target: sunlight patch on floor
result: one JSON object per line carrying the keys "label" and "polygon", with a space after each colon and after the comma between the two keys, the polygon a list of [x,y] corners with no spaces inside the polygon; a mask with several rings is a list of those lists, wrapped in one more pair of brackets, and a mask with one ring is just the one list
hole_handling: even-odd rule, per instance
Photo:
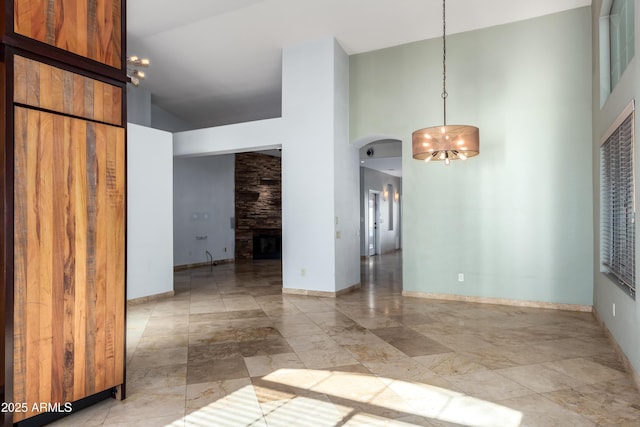
{"label": "sunlight patch on floor", "polygon": [[216,425],[221,427],[250,426],[289,427],[293,425],[337,426],[412,426],[411,417],[420,417],[472,427],[519,427],[522,421],[522,413],[513,409],[450,390],[425,384],[384,378],[363,374],[335,371],[300,369],[279,369],[261,379],[258,398],[253,385],[245,386],[187,415],[185,425],[202,426]]}

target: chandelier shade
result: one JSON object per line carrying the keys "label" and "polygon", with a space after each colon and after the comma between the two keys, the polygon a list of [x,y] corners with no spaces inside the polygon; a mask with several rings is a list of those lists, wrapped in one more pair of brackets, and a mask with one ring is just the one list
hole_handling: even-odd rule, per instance
{"label": "chandelier shade", "polygon": [[448,164],[450,160],[464,159],[479,155],[479,128],[469,125],[444,125],[425,128],[417,130],[412,133],[412,154],[414,159],[429,161],[434,160],[441,160]]}

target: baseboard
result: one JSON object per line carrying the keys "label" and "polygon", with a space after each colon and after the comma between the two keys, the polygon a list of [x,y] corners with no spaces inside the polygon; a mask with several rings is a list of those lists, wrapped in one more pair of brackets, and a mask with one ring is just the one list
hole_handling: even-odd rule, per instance
{"label": "baseboard", "polygon": [[[174,272],[183,271],[194,268],[207,267],[211,266],[211,261],[204,262],[191,264],[180,265],[174,266]],[[220,264],[231,263],[235,262],[235,258],[228,258],[230,259],[214,260],[213,263],[214,266]]]}
{"label": "baseboard", "polygon": [[376,256],[392,254],[393,253],[402,251],[402,248],[396,248],[398,249],[394,249],[390,250],[380,253],[372,255],[361,255],[360,258],[362,260],[368,259],[368,258]]}
{"label": "baseboard", "polygon": [[335,298],[342,295],[352,292],[360,288],[362,284],[358,283],[336,292],[322,291],[309,290],[303,289],[283,288],[282,291],[283,294],[296,295],[308,296],[323,297]]}
{"label": "baseboard", "polygon": [[482,297],[458,295],[451,294],[429,293],[410,291],[403,291],[401,295],[409,297],[467,302],[489,304],[504,305],[521,307],[540,308],[571,311],[586,312],[593,312],[593,307],[589,305],[582,305],[533,301]]}
{"label": "baseboard", "polygon": [[172,290],[167,292],[147,296],[131,299],[127,301],[128,306],[134,306],[163,299],[174,296],[176,291]]}
{"label": "baseboard", "polygon": [[617,342],[613,335],[608,328],[602,319],[598,312],[594,306],[593,311],[594,317],[601,327],[609,340],[613,345],[615,351],[622,361],[624,366],[627,371],[632,377],[637,389],[640,391],[640,376],[631,363],[622,349]]}

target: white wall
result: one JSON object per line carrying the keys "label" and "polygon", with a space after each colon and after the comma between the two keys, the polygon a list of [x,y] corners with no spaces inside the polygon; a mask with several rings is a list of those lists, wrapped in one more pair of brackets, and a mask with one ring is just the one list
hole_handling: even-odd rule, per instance
{"label": "white wall", "polygon": [[[393,186],[393,192],[402,195],[402,179],[398,177],[393,176],[374,170],[364,167],[360,167],[361,183],[360,205],[361,243],[360,252],[362,256],[368,256],[368,229],[369,225],[368,208],[369,189],[380,193],[379,200],[379,218],[378,222],[379,242],[378,246],[381,253],[385,253],[400,249],[401,241],[400,242],[401,230],[399,200],[395,201],[394,194],[389,194],[385,202],[383,194],[389,183]],[[393,224],[392,230],[388,230],[390,221],[389,215],[389,204],[392,204],[393,212],[392,218]]]}
{"label": "white wall", "polygon": [[335,292],[359,282],[358,235],[358,151],[348,143],[348,58],[332,36],[285,49],[283,53],[283,116],[287,138],[283,147],[282,165],[283,217],[283,288]]}
{"label": "white wall", "polygon": [[[173,207],[174,265],[188,265],[207,261],[205,251],[209,251],[215,260],[229,259],[234,258],[235,248],[235,234],[231,224],[234,216],[235,191],[234,167],[235,155],[221,155],[190,158],[174,158]],[[207,236],[205,240],[195,238]]]}
{"label": "white wall", "polygon": [[257,151],[281,147],[285,138],[282,118],[276,118],[250,122],[175,133],[174,137],[174,156],[179,157],[199,156],[215,154],[225,154],[241,152]]}
{"label": "white wall", "polygon": [[336,40],[332,38],[334,57],[333,72],[334,86],[333,90],[334,102],[333,112],[334,126],[334,136],[333,140],[334,154],[333,158],[334,170],[334,190],[335,216],[337,220],[335,226],[335,253],[336,275],[335,291],[360,283],[360,265],[358,251],[360,237],[358,196],[359,192],[359,148],[349,143],[349,58]]}
{"label": "white wall", "polygon": [[129,123],[127,139],[127,257],[127,299],[131,299],[173,291],[173,236],[172,232],[173,222],[173,191],[172,172],[173,168],[172,145],[172,135],[169,133]]}

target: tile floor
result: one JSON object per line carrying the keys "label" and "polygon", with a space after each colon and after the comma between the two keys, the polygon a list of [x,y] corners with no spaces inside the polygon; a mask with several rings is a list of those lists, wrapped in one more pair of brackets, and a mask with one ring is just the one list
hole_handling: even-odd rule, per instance
{"label": "tile floor", "polygon": [[640,426],[640,395],[591,314],[584,313],[408,298],[401,296],[401,252],[362,261],[362,289],[335,299],[282,295],[279,261],[227,264],[175,273],[176,297],[132,307],[128,310],[127,399],[123,401],[107,400],[54,424],[67,426],[328,426]]}

